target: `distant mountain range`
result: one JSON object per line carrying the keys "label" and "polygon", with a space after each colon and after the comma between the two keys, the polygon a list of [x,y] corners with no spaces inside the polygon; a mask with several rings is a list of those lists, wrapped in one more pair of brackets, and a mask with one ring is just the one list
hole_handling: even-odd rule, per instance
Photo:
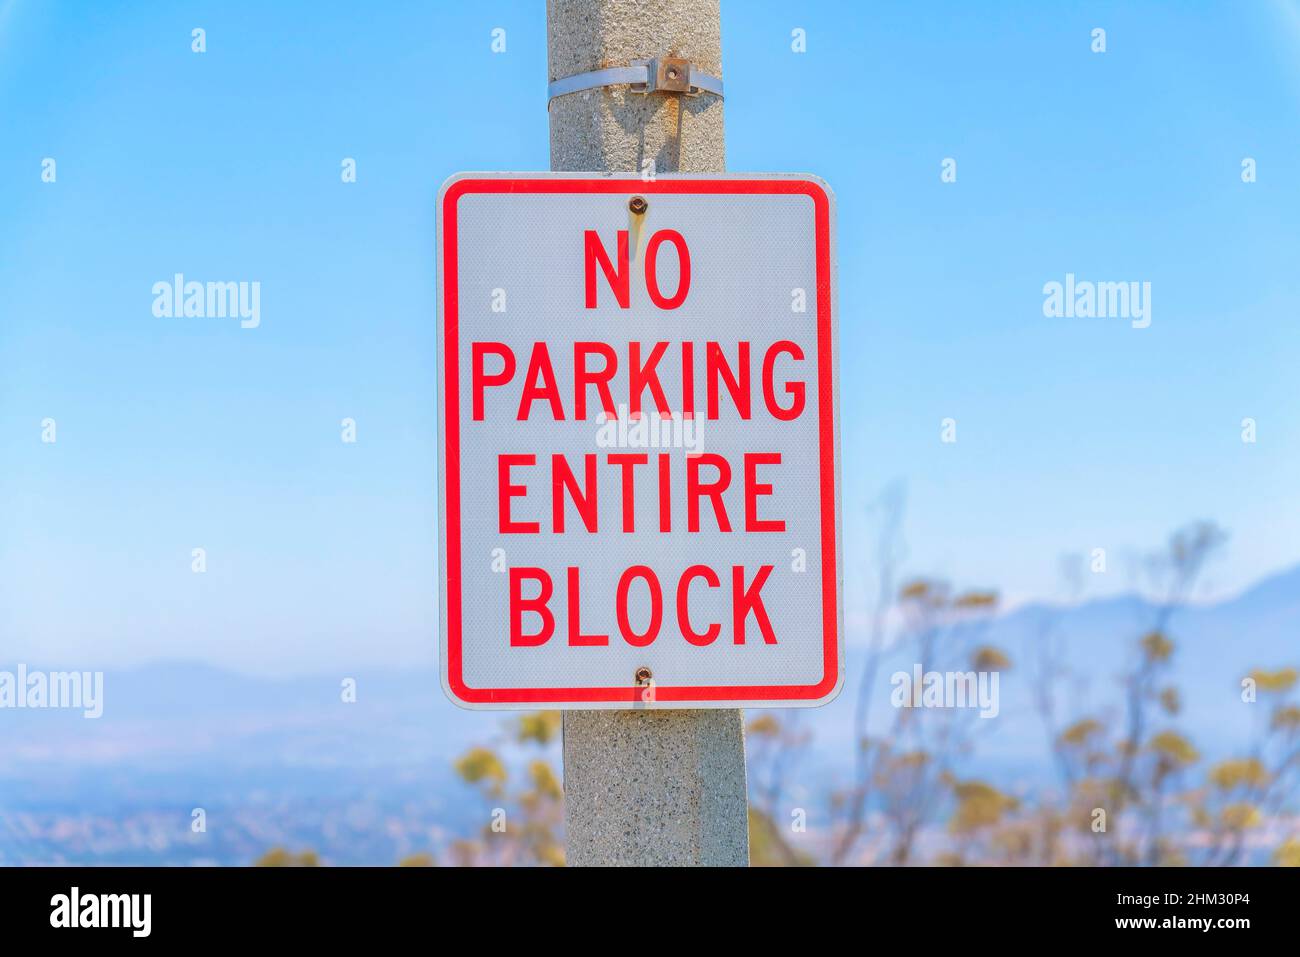
{"label": "distant mountain range", "polygon": [[[1050,632],[1071,677],[1058,696],[1064,717],[1119,715],[1122,676],[1134,663],[1138,642],[1156,623],[1159,609],[1151,602],[1134,594],[1067,605],[1029,604],[993,620],[977,641],[1004,650],[1013,665],[1000,676],[1000,714],[981,743],[982,760],[1006,762],[1024,771],[1047,767],[1046,734],[1035,710],[1036,647]],[[1182,713],[1164,721],[1188,734],[1208,757],[1228,753],[1249,739],[1267,704],[1249,705],[1241,700],[1241,681],[1252,669],[1300,668],[1300,570],[1300,565],[1261,581],[1238,596],[1218,603],[1186,605],[1175,612],[1165,630],[1175,645],[1168,681],[1180,691]],[[820,738],[850,748],[852,703],[866,653],[860,648],[849,648],[849,678],[842,696],[810,722]],[[886,653],[878,670],[872,712],[879,729],[887,717],[890,674],[913,667],[915,652],[901,647]]]}

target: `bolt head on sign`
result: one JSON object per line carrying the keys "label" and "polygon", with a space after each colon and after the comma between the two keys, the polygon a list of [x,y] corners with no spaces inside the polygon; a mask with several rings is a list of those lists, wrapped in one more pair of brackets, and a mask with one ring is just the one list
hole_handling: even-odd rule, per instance
{"label": "bolt head on sign", "polygon": [[828,703],[843,685],[834,196],[817,177],[789,174],[636,177],[620,174],[464,173],[447,180],[439,196],[440,651],[443,687],[454,703],[469,708],[606,708],[807,707]]}

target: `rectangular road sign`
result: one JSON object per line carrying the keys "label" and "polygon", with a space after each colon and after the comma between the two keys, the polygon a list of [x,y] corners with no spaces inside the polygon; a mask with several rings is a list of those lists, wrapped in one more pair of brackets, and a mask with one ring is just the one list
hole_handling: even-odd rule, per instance
{"label": "rectangular road sign", "polygon": [[625,174],[465,173],[447,180],[439,197],[440,654],[443,686],[453,702],[468,708],[679,708],[822,705],[836,696],[843,680],[833,193],[816,177],[785,174],[639,177]]}

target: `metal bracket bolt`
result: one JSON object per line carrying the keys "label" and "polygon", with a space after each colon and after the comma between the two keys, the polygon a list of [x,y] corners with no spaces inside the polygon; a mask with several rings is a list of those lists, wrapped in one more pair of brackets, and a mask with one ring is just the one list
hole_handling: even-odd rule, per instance
{"label": "metal bracket bolt", "polygon": [[695,69],[689,60],[681,57],[661,57],[633,60],[629,66],[604,68],[557,79],[548,85],[549,99],[576,92],[627,83],[629,91],[640,94],[667,93],[695,96],[706,92],[723,97],[723,81],[719,78]]}

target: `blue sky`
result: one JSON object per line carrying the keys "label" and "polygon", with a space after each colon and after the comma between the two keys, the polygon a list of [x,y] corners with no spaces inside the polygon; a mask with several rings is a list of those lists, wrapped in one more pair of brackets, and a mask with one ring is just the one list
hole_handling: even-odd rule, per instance
{"label": "blue sky", "polygon": [[[52,3],[0,0],[0,657],[106,665],[189,657],[259,674],[433,663],[435,652],[434,196],[456,170],[545,169],[548,164],[543,3]],[[907,569],[1025,599],[1056,595],[1060,554],[1107,547],[1110,571],[1087,581],[1092,595],[1130,588],[1123,555],[1157,547],[1174,528],[1198,517],[1218,520],[1233,536],[1209,582],[1227,594],[1300,559],[1300,391],[1300,231],[1300,11],[1292,0],[1226,3],[796,3],[723,1],[728,167],[814,172],[832,183],[838,204],[846,587],[851,623],[870,602],[870,503],[891,480],[907,482]],[[151,285],[174,275],[262,283],[261,326],[153,317]],[[1138,331],[1121,319],[1044,318],[1042,285],[1070,272],[1084,279],[1152,283],[1152,326]],[[339,442],[341,418],[357,420],[357,444]],[[207,549],[208,573],[190,573],[192,548]],[[342,158],[357,159],[357,183],[340,182]],[[940,442],[942,418],[957,419],[957,443]],[[1241,442],[1242,418],[1257,419],[1258,442]],[[192,28],[206,29],[207,53],[190,52]],[[491,53],[492,28],[507,29],[507,52]],[[1242,158],[1257,160],[1258,182],[1242,183]],[[791,52],[792,29],[807,31],[807,53]],[[41,443],[44,418],[57,420],[57,443]],[[1090,51],[1093,28],[1106,29],[1107,52]],[[945,157],[957,160],[957,182],[940,182]],[[41,182],[43,158],[56,159],[56,182]]]}

